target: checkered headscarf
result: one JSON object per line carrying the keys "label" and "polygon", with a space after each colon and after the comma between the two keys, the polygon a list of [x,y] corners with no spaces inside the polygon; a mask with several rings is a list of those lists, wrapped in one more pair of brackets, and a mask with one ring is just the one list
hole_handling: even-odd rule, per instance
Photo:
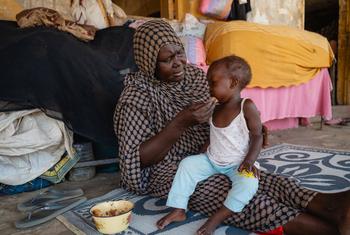
{"label": "checkered headscarf", "polygon": [[134,54],[136,63],[142,73],[150,77],[154,75],[155,71],[156,63],[158,55],[160,48],[170,44],[177,45],[183,48],[183,45],[180,40],[176,35],[176,34],[169,24],[164,21],[160,20],[151,20],[138,27],[133,39],[134,49]]}
{"label": "checkered headscarf", "polygon": [[167,121],[171,120],[175,115],[187,105],[193,102],[204,101],[209,98],[209,93],[208,86],[205,75],[203,71],[190,65],[186,65],[185,70],[185,77],[182,81],[175,83],[167,83],[159,81],[155,76],[155,72],[159,50],[166,45],[177,45],[183,47],[181,41],[168,23],[162,20],[151,20],[138,27],[133,41],[135,60],[138,66],[139,72],[128,74],[125,80],[125,89],[119,100],[119,104],[128,103],[136,99],[130,97],[131,93],[124,92],[130,87],[136,87],[145,91],[153,104],[157,108],[156,112],[159,120],[156,125],[158,130],[162,129]]}

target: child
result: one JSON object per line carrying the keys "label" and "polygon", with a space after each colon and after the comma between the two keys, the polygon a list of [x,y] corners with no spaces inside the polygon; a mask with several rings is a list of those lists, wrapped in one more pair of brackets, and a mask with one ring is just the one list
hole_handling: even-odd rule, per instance
{"label": "child", "polygon": [[262,133],[262,125],[260,120],[259,113],[253,102],[249,99],[242,99],[240,95],[241,90],[247,86],[251,79],[251,69],[245,60],[237,56],[228,56],[212,63],[207,73],[211,96],[217,99],[218,104],[215,108],[212,116],[209,121],[210,127],[210,144],[205,153],[193,156],[186,157],[180,163],[168,196],[167,205],[174,208],[170,213],[158,221],[157,225],[159,229],[163,229],[167,224],[177,221],[181,221],[186,219],[185,211],[190,197],[194,191],[197,183],[215,174],[225,174],[232,181],[232,186],[222,207],[208,219],[202,227],[197,232],[197,234],[211,234],[215,231],[216,227],[233,213],[241,212],[255,194],[258,188],[258,164],[255,162],[260,152],[263,140]]}

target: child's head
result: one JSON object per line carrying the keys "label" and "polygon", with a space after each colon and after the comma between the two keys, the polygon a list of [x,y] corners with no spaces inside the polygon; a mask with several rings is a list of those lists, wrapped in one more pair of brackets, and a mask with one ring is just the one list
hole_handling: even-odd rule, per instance
{"label": "child's head", "polygon": [[207,76],[210,88],[211,96],[215,97],[220,101],[232,96],[235,92],[239,92],[247,86],[251,80],[252,75],[251,70],[249,65],[243,58],[233,55],[231,55],[215,61],[211,64],[208,70]]}

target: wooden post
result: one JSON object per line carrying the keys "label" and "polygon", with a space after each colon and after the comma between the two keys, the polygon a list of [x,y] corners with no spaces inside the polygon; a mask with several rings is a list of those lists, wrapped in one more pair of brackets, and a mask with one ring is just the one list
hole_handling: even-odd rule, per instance
{"label": "wooden post", "polygon": [[163,18],[172,19],[170,20],[174,19],[174,0],[161,0],[160,3],[160,9],[161,17]]}
{"label": "wooden post", "polygon": [[338,44],[338,67],[337,88],[337,98],[338,104],[350,104],[350,0],[339,0],[339,21]]}
{"label": "wooden post", "polygon": [[185,9],[187,4],[185,0],[175,0],[175,18],[180,21],[181,21],[185,14],[186,10],[187,9]]}

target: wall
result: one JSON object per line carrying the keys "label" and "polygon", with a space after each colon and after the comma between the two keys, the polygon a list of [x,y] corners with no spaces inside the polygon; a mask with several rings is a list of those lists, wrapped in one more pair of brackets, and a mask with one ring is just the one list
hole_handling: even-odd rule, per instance
{"label": "wall", "polygon": [[247,21],[265,24],[274,25],[286,25],[304,30],[305,1],[303,0],[251,0],[251,4],[252,10],[247,16]]}
{"label": "wall", "polygon": [[160,11],[160,0],[111,0],[117,5],[122,8],[127,15],[144,16],[148,16],[155,13]]}
{"label": "wall", "polygon": [[11,0],[0,0],[0,19],[3,20],[8,20],[15,21],[16,19],[16,14],[23,10],[23,8],[20,4],[15,1]]}
{"label": "wall", "polygon": [[350,0],[339,0],[339,22],[338,45],[338,70],[337,91],[337,100],[338,104],[350,104]]}
{"label": "wall", "polygon": [[[252,11],[248,15],[248,21],[266,24],[287,25],[298,28],[304,29],[305,1],[306,0],[251,0]],[[172,6],[171,0],[161,0],[163,6],[168,6],[163,8],[162,9],[162,16],[172,18],[173,17],[177,19],[182,20],[186,12],[190,13],[200,18],[205,18],[197,11],[201,0],[174,0],[174,6]],[[175,13],[168,13],[173,10]]]}

